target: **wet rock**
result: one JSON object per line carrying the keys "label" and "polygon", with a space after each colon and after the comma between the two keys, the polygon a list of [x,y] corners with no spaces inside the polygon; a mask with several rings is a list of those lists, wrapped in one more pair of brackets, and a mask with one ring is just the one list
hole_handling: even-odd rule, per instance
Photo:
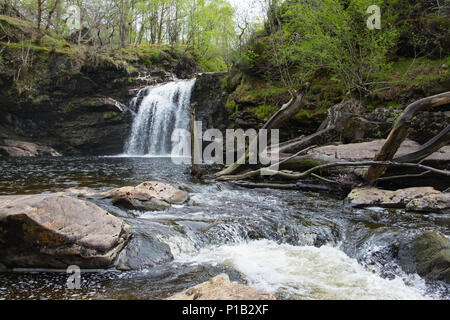
{"label": "wet rock", "polygon": [[224,130],[229,127],[229,115],[225,105],[227,96],[222,87],[222,82],[226,75],[226,72],[214,72],[212,73],[201,73],[196,76],[196,82],[192,92],[191,103],[196,103],[196,120],[202,121],[202,129],[205,130],[209,128],[216,128],[222,130]]}
{"label": "wet rock", "polygon": [[418,273],[420,276],[436,280],[443,280],[450,284],[450,241],[446,236],[439,232],[435,231],[425,231],[411,240],[402,242],[399,247],[398,259],[402,269],[409,273]]}
{"label": "wet rock", "polygon": [[122,207],[126,209],[147,210],[151,211],[156,210],[162,210],[168,208],[173,204],[180,204],[186,202],[189,198],[188,193],[165,183],[153,181],[147,181],[135,187],[130,186],[113,189],[105,193],[105,197],[112,199],[113,204]]}
{"label": "wet rock", "polygon": [[423,212],[427,212],[438,211],[444,213],[450,213],[450,193],[431,193],[417,199],[411,201],[406,205],[406,209],[412,211]]}
{"label": "wet rock", "polygon": [[65,268],[70,265],[77,265],[82,268],[105,268],[111,266],[119,253],[125,246],[130,236],[130,226],[120,219],[115,217],[94,204],[89,202],[58,194],[37,195],[0,196],[0,262],[10,268],[16,267],[29,268]]}
{"label": "wet rock", "polygon": [[395,191],[379,189],[372,187],[366,187],[353,189],[347,197],[346,201],[350,206],[358,208],[371,207],[397,208],[406,209],[410,211],[427,212],[447,212],[450,208],[450,194],[438,191],[431,187],[417,187],[401,189]]}
{"label": "wet rock", "polygon": [[0,141],[0,156],[15,157],[26,157],[49,156],[62,156],[57,151],[50,147],[29,142],[12,140],[6,140]]}
{"label": "wet rock", "polygon": [[227,274],[220,274],[212,279],[169,297],[167,300],[276,300],[276,298],[272,295],[263,291],[254,289],[242,284],[232,284]]}
{"label": "wet rock", "polygon": [[[152,268],[169,262],[174,259],[169,245],[161,241],[158,237],[161,232],[170,232],[159,224],[155,224],[149,221],[141,221],[137,224],[134,222],[132,232],[132,238],[124,250],[122,250],[117,259],[115,265],[118,270],[138,270],[146,268]],[[133,223],[131,220],[129,224]]]}

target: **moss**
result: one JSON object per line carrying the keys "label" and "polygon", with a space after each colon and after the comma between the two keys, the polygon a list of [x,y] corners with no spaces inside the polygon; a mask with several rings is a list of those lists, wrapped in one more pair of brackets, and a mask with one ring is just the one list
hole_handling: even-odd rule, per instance
{"label": "moss", "polygon": [[103,118],[106,119],[110,119],[115,117],[119,115],[119,113],[118,112],[110,111],[112,112],[107,112],[103,113]]}
{"label": "moss", "polygon": [[267,105],[263,104],[253,108],[248,109],[248,111],[254,114],[258,119],[266,121],[276,112],[279,110],[279,107],[272,105]]}
{"label": "moss", "polygon": [[16,38],[21,35],[27,36],[27,37],[33,34],[36,34],[37,32],[32,23],[28,21],[19,19],[18,18],[2,15],[0,15],[0,33],[4,34],[10,38]]}
{"label": "moss", "polygon": [[238,106],[234,100],[230,97],[228,97],[226,102],[225,105],[226,108],[229,112],[233,113],[238,112]]}
{"label": "moss", "polygon": [[316,108],[314,109],[302,109],[295,115],[295,119],[297,120],[310,119],[317,116],[321,115],[325,115],[327,112],[327,108]]}
{"label": "moss", "polygon": [[450,69],[448,68],[450,61],[450,56],[446,56],[441,59],[431,59],[424,57],[414,59],[410,58],[400,58],[392,64],[389,71],[379,76],[383,79],[385,83],[375,88],[375,93],[372,99],[368,99],[368,104],[374,107],[396,107],[402,103],[404,99],[414,92],[421,92],[421,96],[428,96],[447,91],[450,84]]}
{"label": "moss", "polygon": [[44,95],[40,95],[35,98],[33,98],[31,99],[33,103],[38,104],[39,104],[43,103],[48,102],[50,101],[50,97],[48,95],[42,94]]}
{"label": "moss", "polygon": [[0,46],[1,45],[5,47],[12,52],[17,51],[27,50],[30,49],[30,51],[39,52],[49,53],[51,49],[44,47],[40,46],[29,43],[10,43],[0,42]]}
{"label": "moss", "polygon": [[125,68],[126,68],[127,73],[131,75],[132,74],[136,74],[138,72],[136,68],[134,66],[127,64]]}
{"label": "moss", "polygon": [[39,43],[41,47],[45,47],[50,49],[54,51],[58,51],[62,52],[67,49],[69,49],[70,51],[71,46],[68,42],[63,39],[59,39],[51,37],[47,35],[46,35],[41,38]]}

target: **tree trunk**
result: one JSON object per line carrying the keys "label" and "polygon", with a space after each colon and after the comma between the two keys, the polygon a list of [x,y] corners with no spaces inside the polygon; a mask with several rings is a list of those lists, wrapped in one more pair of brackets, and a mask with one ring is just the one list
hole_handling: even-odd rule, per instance
{"label": "tree trunk", "polygon": [[48,15],[47,21],[46,30],[48,30],[50,26],[52,17],[59,4],[59,0],[55,0],[54,6],[52,8]]}
{"label": "tree trunk", "polygon": [[37,27],[39,31],[41,27],[42,14],[43,8],[42,9],[43,1],[44,0],[38,0],[38,4],[37,21]]}
{"label": "tree trunk", "polygon": [[[398,150],[401,144],[408,136],[408,131],[411,121],[417,112],[427,109],[443,105],[450,103],[450,92],[446,92],[441,94],[425,98],[417,101],[409,105],[404,111],[396,123],[383,146],[375,156],[374,161],[387,161],[392,160],[395,154]],[[370,166],[365,176],[365,180],[371,182],[377,180],[386,171],[386,166],[382,165],[375,165]]]}
{"label": "tree trunk", "polygon": [[191,174],[194,176],[199,176],[201,173],[201,169],[200,165],[196,161],[197,159],[195,155],[199,150],[197,149],[202,147],[198,146],[196,134],[195,120],[195,111],[196,105],[197,104],[193,103],[190,106],[190,127],[191,149]]}

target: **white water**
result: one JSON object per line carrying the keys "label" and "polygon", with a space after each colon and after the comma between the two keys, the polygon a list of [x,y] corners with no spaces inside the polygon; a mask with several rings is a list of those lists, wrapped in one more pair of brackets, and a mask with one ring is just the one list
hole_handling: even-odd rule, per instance
{"label": "white water", "polygon": [[136,104],[139,96],[145,95],[133,120],[132,129],[131,133],[125,145],[124,155],[129,156],[167,156],[171,154],[172,150],[171,136],[175,129],[189,129],[189,111],[191,92],[196,80],[192,80],[181,80],[142,89],[135,98],[131,102],[133,108]]}
{"label": "white water", "polygon": [[349,257],[339,249],[328,246],[323,246],[319,248],[311,246],[294,246],[286,244],[280,244],[267,240],[259,240],[229,245],[215,246],[201,249],[194,254],[179,254],[176,259],[178,262],[195,264],[224,265],[231,267],[243,274],[251,287],[264,290],[285,299],[431,299],[424,295],[425,287],[424,281],[418,277],[413,277],[406,281],[398,276],[392,280],[385,279],[367,270],[354,259]]}

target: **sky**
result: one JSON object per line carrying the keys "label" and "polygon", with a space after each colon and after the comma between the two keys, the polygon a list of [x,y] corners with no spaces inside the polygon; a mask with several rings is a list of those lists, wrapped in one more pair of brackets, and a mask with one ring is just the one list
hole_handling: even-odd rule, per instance
{"label": "sky", "polygon": [[248,15],[248,17],[252,20],[250,21],[255,21],[259,16],[260,18],[264,16],[264,11],[263,6],[264,0],[228,0],[237,10],[237,14],[241,16],[244,15]]}

